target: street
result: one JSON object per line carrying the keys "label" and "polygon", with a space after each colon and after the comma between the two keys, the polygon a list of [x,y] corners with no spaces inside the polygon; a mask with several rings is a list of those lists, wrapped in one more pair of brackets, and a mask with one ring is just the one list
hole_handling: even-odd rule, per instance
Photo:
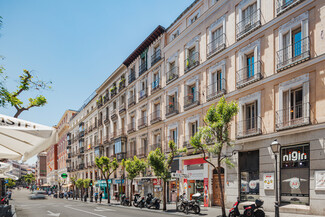
{"label": "street", "polygon": [[[53,197],[48,197],[44,200],[29,200],[28,197],[31,191],[24,189],[20,190],[13,190],[13,199],[10,203],[15,205],[17,217],[47,217],[51,216],[62,217],[75,217],[73,216],[82,217],[95,216],[102,217],[115,216],[113,217],[131,216],[152,217],[169,216],[171,213],[165,213],[161,211],[154,210],[150,211],[146,209],[141,210],[137,208],[133,207],[129,207],[109,206],[105,203],[106,204],[92,203],[87,203],[79,201],[51,198]],[[185,214],[179,213],[174,213],[172,214],[183,215]]]}

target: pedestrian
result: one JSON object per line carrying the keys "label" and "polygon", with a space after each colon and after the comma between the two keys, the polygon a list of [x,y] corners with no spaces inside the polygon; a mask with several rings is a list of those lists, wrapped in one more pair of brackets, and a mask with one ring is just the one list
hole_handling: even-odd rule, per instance
{"label": "pedestrian", "polygon": [[98,192],[96,192],[94,193],[95,201],[97,204],[98,196]]}
{"label": "pedestrian", "polygon": [[12,192],[13,191],[9,190],[8,195],[8,199],[11,200]]}
{"label": "pedestrian", "polygon": [[102,195],[103,197],[102,193],[103,194],[101,190],[100,192],[99,196],[99,200],[100,204],[102,201]]}

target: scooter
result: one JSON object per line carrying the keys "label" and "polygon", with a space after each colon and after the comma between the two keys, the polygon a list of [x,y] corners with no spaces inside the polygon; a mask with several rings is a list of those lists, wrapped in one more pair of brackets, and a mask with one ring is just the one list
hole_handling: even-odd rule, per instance
{"label": "scooter", "polygon": [[153,206],[155,209],[159,209],[160,207],[160,200],[158,198],[154,197],[153,197],[152,193],[148,193],[146,198],[145,205],[148,209],[152,208]]}
{"label": "scooter", "polygon": [[181,204],[177,205],[177,211],[184,212],[187,200],[185,197],[186,194],[184,192],[181,196],[180,194],[180,203]]}
{"label": "scooter", "polygon": [[121,199],[121,205],[125,206],[129,206],[130,204],[129,198],[127,198],[125,194],[122,194]]}
{"label": "scooter", "polygon": [[139,203],[140,203],[141,198],[140,194],[134,194],[133,205],[134,207],[138,207]]}
{"label": "scooter", "polygon": [[239,198],[237,198],[237,200],[232,209],[229,210],[229,214],[228,217],[265,217],[265,213],[262,206],[264,202],[264,201],[257,199],[256,199],[255,203],[250,205],[244,206],[244,214],[240,214],[238,207],[240,202]]}
{"label": "scooter", "polygon": [[188,212],[192,210],[195,214],[199,214],[200,212],[200,207],[198,201],[198,200],[201,196],[200,192],[192,195],[192,200],[190,201],[184,201],[185,207],[184,213],[188,214]]}
{"label": "scooter", "polygon": [[143,208],[145,207],[145,203],[146,203],[145,197],[141,197],[139,200],[138,207],[142,209]]}
{"label": "scooter", "polygon": [[4,204],[9,205],[9,201],[7,196],[3,197],[2,197],[0,201],[1,206],[2,205],[6,205]]}

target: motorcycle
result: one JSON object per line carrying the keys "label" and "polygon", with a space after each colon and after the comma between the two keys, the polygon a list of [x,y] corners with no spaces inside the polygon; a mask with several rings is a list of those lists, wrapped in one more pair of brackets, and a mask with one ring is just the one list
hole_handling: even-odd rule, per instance
{"label": "motorcycle", "polygon": [[160,200],[158,198],[154,197],[153,196],[151,193],[148,193],[145,201],[145,206],[149,209],[153,207],[156,209],[159,209],[160,207]]}
{"label": "motorcycle", "polygon": [[141,197],[139,200],[138,207],[142,209],[143,208],[145,207],[145,203],[146,203],[145,197]]}
{"label": "motorcycle", "polygon": [[200,192],[192,195],[192,200],[188,201],[189,200],[184,200],[184,206],[185,204],[184,211],[187,215],[191,210],[194,211],[195,214],[199,214],[200,212],[200,208],[199,203],[198,201],[201,196]]}
{"label": "motorcycle", "polygon": [[121,205],[125,206],[129,206],[130,204],[129,197],[128,199],[124,193],[121,197]]}
{"label": "motorcycle", "polygon": [[255,203],[250,205],[244,206],[244,213],[245,214],[241,215],[238,208],[240,201],[238,197],[237,200],[232,209],[229,210],[229,214],[228,217],[265,217],[265,213],[262,206],[264,202],[264,201],[257,199],[256,199]]}
{"label": "motorcycle", "polygon": [[6,205],[4,204],[9,205],[9,201],[7,196],[3,197],[2,197],[0,201],[1,206],[2,205]]}
{"label": "motorcycle", "polygon": [[181,212],[184,212],[186,204],[186,200],[187,200],[185,197],[186,194],[184,192],[183,195],[180,195],[180,201],[181,203],[177,206],[177,210]]}
{"label": "motorcycle", "polygon": [[141,198],[140,194],[134,194],[133,205],[134,207],[138,207],[139,203],[140,203]]}

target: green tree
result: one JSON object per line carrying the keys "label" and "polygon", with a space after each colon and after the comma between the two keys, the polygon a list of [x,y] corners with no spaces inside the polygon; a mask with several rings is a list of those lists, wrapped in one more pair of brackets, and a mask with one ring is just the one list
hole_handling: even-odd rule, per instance
{"label": "green tree", "polygon": [[[227,156],[222,154],[227,147],[231,146],[229,135],[229,129],[231,122],[233,118],[238,112],[238,107],[237,103],[233,101],[228,103],[223,96],[216,106],[212,105],[207,112],[205,118],[204,117],[205,126],[199,128],[199,131],[192,137],[190,141],[191,145],[195,148],[195,152],[203,153],[203,159],[214,168],[217,172],[218,176],[218,180],[221,198],[222,216],[226,216],[224,200],[224,195],[222,183],[221,178],[221,164],[225,164],[230,166],[234,166],[233,165],[230,160]],[[210,156],[217,156],[217,164],[212,163]]]}
{"label": "green tree", "polygon": [[10,178],[6,179],[8,182],[6,184],[7,187],[10,188],[14,187],[16,184],[14,180]]}
{"label": "green tree", "polygon": [[88,190],[90,185],[91,180],[89,179],[84,179],[83,182],[83,186],[86,192],[84,193],[88,194]]}
{"label": "green tree", "polygon": [[173,140],[169,141],[168,145],[171,151],[170,152],[167,157],[167,161],[165,154],[158,148],[155,150],[150,152],[148,156],[148,162],[151,167],[154,171],[155,175],[163,181],[163,210],[166,210],[166,186],[167,182],[171,177],[171,165],[173,161],[174,157],[184,152],[186,152],[186,148],[182,149],[177,149],[176,145]]}
{"label": "green tree", "polygon": [[[73,193],[75,194],[76,180],[77,180],[76,177],[72,177],[71,176],[70,181],[73,186],[73,190],[74,192]],[[74,199],[74,196],[73,197]]]}
{"label": "green tree", "polygon": [[13,91],[9,91],[5,86],[5,82],[7,78],[3,72],[3,67],[0,70],[0,106],[3,107],[9,105],[15,108],[16,112],[14,116],[16,118],[24,111],[26,111],[34,107],[42,107],[47,103],[47,99],[43,95],[39,95],[33,98],[28,98],[28,104],[24,105],[24,102],[20,99],[21,94],[34,90],[38,90],[36,91],[47,89],[51,89],[51,82],[47,82],[37,79],[39,78],[34,78],[31,72],[27,70],[23,70],[23,74],[19,76],[19,80],[17,90]]}
{"label": "green tree", "polygon": [[77,193],[79,196],[79,189],[81,190],[80,194],[81,193],[80,197],[82,202],[83,192],[83,185],[84,187],[83,179],[79,178],[81,179],[77,179],[76,181]]}
{"label": "green tree", "polygon": [[28,185],[28,186],[32,184],[30,183],[33,183],[35,180],[35,178],[33,174],[32,173],[28,173],[30,174],[27,174],[23,176],[24,180]]}
{"label": "green tree", "polygon": [[115,158],[111,160],[107,157],[105,156],[99,157],[101,158],[96,157],[95,161],[96,165],[100,170],[106,182],[108,199],[108,203],[110,203],[110,198],[108,181],[111,175],[116,171],[119,166],[119,164]]}
{"label": "green tree", "polygon": [[136,178],[142,171],[142,174],[145,170],[147,166],[147,164],[143,159],[139,159],[135,155],[133,159],[124,160],[123,159],[122,164],[128,174],[128,177],[126,178],[130,179],[131,183],[131,188],[129,198],[130,198],[130,202],[132,202],[133,190],[133,188],[132,187],[134,178]]}

